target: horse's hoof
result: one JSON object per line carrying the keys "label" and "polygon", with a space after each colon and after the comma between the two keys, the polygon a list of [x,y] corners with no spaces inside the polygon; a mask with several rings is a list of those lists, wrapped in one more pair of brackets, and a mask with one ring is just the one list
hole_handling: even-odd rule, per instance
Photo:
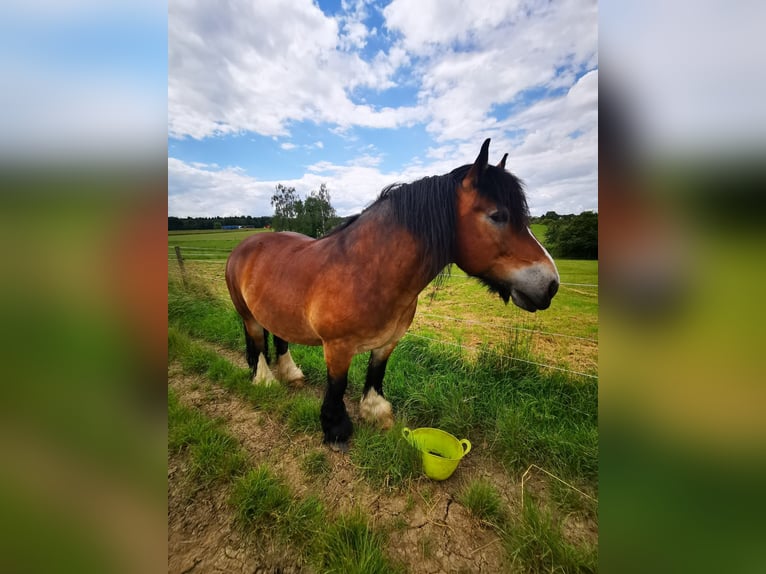
{"label": "horse's hoof", "polygon": [[346,442],[329,442],[328,444],[329,448],[335,452],[339,452],[344,454],[349,451],[349,444],[346,440]]}

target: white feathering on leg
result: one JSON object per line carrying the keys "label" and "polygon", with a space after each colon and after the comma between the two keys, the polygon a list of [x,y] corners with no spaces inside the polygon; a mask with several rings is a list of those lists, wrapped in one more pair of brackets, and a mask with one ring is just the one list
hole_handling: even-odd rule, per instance
{"label": "white feathering on leg", "polygon": [[370,388],[365,396],[362,397],[360,405],[360,413],[362,418],[366,421],[378,425],[381,429],[386,430],[390,429],[394,422],[391,403],[376,392],[375,388]]}
{"label": "white feathering on leg", "polygon": [[275,379],[268,364],[264,355],[260,354],[259,356],[256,373],[253,379],[253,384],[264,385],[270,385],[274,383]]}
{"label": "white feathering on leg", "polygon": [[279,357],[277,368],[277,378],[284,383],[290,383],[294,385],[302,383],[304,379],[304,375],[299,367],[293,361],[289,350]]}

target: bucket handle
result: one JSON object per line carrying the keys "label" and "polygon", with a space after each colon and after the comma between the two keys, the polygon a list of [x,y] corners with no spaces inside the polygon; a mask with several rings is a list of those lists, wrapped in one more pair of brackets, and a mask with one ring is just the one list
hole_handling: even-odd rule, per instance
{"label": "bucket handle", "polygon": [[469,453],[472,447],[472,446],[469,440],[467,439],[463,439],[459,441],[461,445],[463,448],[463,453],[462,457]]}
{"label": "bucket handle", "polygon": [[403,437],[409,441],[410,439],[411,430],[407,427],[405,427],[402,429],[402,433]]}

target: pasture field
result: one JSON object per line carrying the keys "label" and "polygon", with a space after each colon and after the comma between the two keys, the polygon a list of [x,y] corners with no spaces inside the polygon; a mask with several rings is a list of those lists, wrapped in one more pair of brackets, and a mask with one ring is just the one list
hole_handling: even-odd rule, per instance
{"label": "pasture field", "polygon": [[[269,570],[323,572],[592,572],[597,570],[598,505],[597,356],[598,325],[597,262],[557,261],[563,284],[549,311],[530,314],[504,303],[455,267],[439,289],[427,288],[421,295],[415,320],[389,361],[383,390],[393,405],[397,423],[387,434],[362,424],[357,413],[368,357],[356,356],[350,369],[346,404],[356,429],[347,454],[323,447],[318,415],[326,378],[321,347],[290,346],[307,379],[303,388],[254,387],[245,360],[241,322],[229,300],[222,272],[228,251],[244,237],[259,230],[169,234],[169,571],[180,572],[193,567],[231,571]],[[422,475],[418,457],[400,435],[402,427],[434,426],[471,441],[474,447],[447,481],[434,483]],[[182,282],[173,246],[181,246],[187,278]]]}
{"label": "pasture field", "polygon": [[214,259],[221,258],[225,259],[230,251],[241,241],[252,234],[271,231],[267,229],[242,229],[240,230],[206,230],[170,232],[168,237],[169,251],[173,252],[176,245],[181,246],[189,255],[193,259],[209,258]]}

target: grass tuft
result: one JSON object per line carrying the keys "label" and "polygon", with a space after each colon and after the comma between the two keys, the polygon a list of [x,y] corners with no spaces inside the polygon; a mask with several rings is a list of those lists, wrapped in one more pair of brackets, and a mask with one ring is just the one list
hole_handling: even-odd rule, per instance
{"label": "grass tuft", "polygon": [[297,396],[288,403],[286,409],[286,422],[289,429],[296,432],[313,433],[317,433],[321,432],[320,416],[321,401],[315,397],[311,396]]}
{"label": "grass tuft", "polygon": [[385,544],[384,537],[371,529],[366,519],[359,510],[346,515],[342,515],[328,527],[325,533],[321,550],[321,558],[318,570],[326,574],[387,574],[401,570],[387,559],[382,549]]}
{"label": "grass tuft", "polygon": [[392,489],[404,487],[414,477],[418,476],[422,470],[421,457],[419,452],[411,446],[401,434],[402,426],[398,424],[388,432],[382,432],[376,428],[362,424],[356,427],[352,448],[350,454],[352,462],[360,471],[374,486]]}
{"label": "grass tuft", "polygon": [[329,461],[325,452],[320,450],[316,450],[307,454],[303,459],[301,463],[301,468],[308,476],[316,478],[325,476],[329,473],[331,469]]}
{"label": "grass tuft", "polygon": [[597,551],[593,546],[578,547],[571,544],[565,539],[560,527],[554,520],[550,513],[539,508],[536,502],[530,497],[526,497],[522,514],[518,522],[503,539],[506,549],[514,564],[523,566],[523,571],[532,573],[565,572],[596,572],[598,568]]}
{"label": "grass tuft", "polygon": [[241,477],[235,482],[230,502],[234,508],[237,520],[244,526],[268,526],[282,519],[290,507],[291,501],[291,495],[288,489],[283,483],[273,476],[265,465],[261,465]]}
{"label": "grass tuft", "polygon": [[170,452],[188,451],[189,457],[189,476],[206,484],[220,480],[227,480],[242,473],[246,466],[246,457],[236,439],[222,430],[220,421],[211,420],[196,410],[187,408],[180,404],[174,392],[169,389],[168,396],[168,448]]}
{"label": "grass tuft", "polygon": [[476,517],[496,526],[501,526],[506,520],[506,515],[501,497],[493,485],[484,479],[475,480],[468,484],[458,496],[458,501],[464,506]]}
{"label": "grass tuft", "polygon": [[246,468],[246,459],[237,442],[234,438],[217,429],[209,429],[200,439],[198,443],[190,448],[191,459],[190,468],[191,475],[200,479],[204,484],[216,481],[229,479],[240,474]]}
{"label": "grass tuft", "polygon": [[326,515],[324,505],[318,497],[311,495],[304,499],[293,500],[278,523],[278,533],[281,538],[304,549],[309,549],[308,554],[312,553],[311,547],[316,544],[326,526]]}

